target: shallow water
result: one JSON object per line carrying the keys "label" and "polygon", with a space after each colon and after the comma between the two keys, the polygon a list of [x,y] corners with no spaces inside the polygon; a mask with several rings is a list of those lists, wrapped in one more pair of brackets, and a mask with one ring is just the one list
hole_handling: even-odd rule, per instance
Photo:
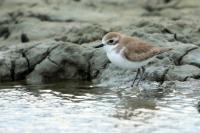
{"label": "shallow water", "polygon": [[176,87],[169,90],[171,91],[165,91],[160,89],[149,91],[143,91],[136,89],[126,88],[128,89],[114,88],[98,87],[86,82],[68,82],[64,82],[52,84],[34,85],[28,85],[21,83],[4,84],[0,86],[0,133],[20,133],[24,132],[35,133],[42,133],[46,132],[51,133],[65,132],[70,133],[93,133],[97,132],[104,133],[124,133],[143,132],[141,133],[158,132],[166,133],[173,132],[200,132],[200,117],[196,105],[200,97],[200,84],[197,80],[193,85],[189,82],[183,83],[177,83]]}

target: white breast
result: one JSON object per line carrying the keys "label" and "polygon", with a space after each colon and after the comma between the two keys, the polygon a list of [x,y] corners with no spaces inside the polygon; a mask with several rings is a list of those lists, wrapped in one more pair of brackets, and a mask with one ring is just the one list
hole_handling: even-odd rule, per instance
{"label": "white breast", "polygon": [[112,63],[122,68],[129,69],[137,69],[145,65],[154,59],[155,58],[151,58],[143,61],[138,61],[136,62],[130,61],[123,57],[120,53],[120,52],[118,53],[114,50],[112,49],[116,46],[105,45],[107,46],[104,46],[105,50],[106,50],[107,56]]}

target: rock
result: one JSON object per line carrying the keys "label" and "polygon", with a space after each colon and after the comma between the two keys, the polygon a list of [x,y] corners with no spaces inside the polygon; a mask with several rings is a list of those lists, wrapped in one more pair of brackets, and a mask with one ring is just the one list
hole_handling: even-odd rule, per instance
{"label": "rock", "polygon": [[169,55],[172,60],[173,58],[174,63],[177,65],[181,65],[181,62],[184,57],[185,56],[189,53],[191,52],[189,51],[193,51],[193,50],[198,48],[198,46],[191,44],[187,44],[177,43],[179,44],[174,44],[176,45],[174,49],[173,51],[172,49],[172,53],[173,54]]}
{"label": "rock", "polygon": [[57,40],[61,40],[66,42],[70,42],[78,44],[88,43],[91,42],[101,39],[102,37],[102,36],[107,32],[100,27],[102,26],[96,25],[87,25],[87,26],[75,28],[77,27],[75,27],[71,29],[67,32],[65,33],[67,34],[61,37],[56,39]]}
{"label": "rock", "polygon": [[170,66],[166,66],[160,65],[162,66],[151,66],[147,68],[146,73],[146,79],[153,81],[161,82],[161,83],[165,81],[166,79],[165,78],[166,74],[170,68]]}
{"label": "rock", "polygon": [[200,111],[200,101],[198,101],[197,105],[197,109],[199,113]]}
{"label": "rock", "polygon": [[59,44],[53,41],[47,41],[42,43],[38,42],[32,43],[27,43],[23,45],[22,44],[17,46],[16,44],[7,46],[2,46],[1,49],[0,54],[2,55],[0,63],[2,64],[0,77],[1,81],[10,81],[26,79],[24,78],[33,70],[35,66],[45,58],[46,58],[51,50]]}
{"label": "rock", "polygon": [[[20,49],[21,57],[22,58],[17,59],[15,63],[16,63],[16,65],[15,72],[17,77],[24,75],[24,77],[19,79],[23,79],[26,77],[27,73],[28,74],[34,70],[35,66],[44,60],[49,54],[53,49],[60,45],[59,43],[52,41],[45,41],[47,42],[39,43],[41,42],[36,43],[32,46],[25,49]],[[22,62],[23,60],[23,64]],[[16,78],[18,79],[20,78]],[[23,74],[24,73],[26,74]]]}
{"label": "rock", "polygon": [[[42,79],[42,82],[49,81],[53,81],[67,79],[87,79],[89,71],[88,70],[89,63],[88,63],[86,58],[83,56],[83,52],[80,47],[73,44],[67,43],[66,43],[59,46],[52,51],[51,52],[48,57],[44,59],[44,61],[37,65],[35,69],[28,75],[27,79],[30,83],[31,82],[38,78],[37,77],[41,77],[38,79]],[[36,77],[37,74],[38,76]]]}
{"label": "rock", "polygon": [[98,51],[94,51],[94,49],[91,49],[87,47],[78,46],[78,45],[67,42],[53,49],[45,59],[35,67],[35,68],[27,77],[27,81],[32,83],[37,82],[44,82],[71,79],[76,79],[89,80],[94,79],[105,66],[107,62],[106,58],[99,53]]}
{"label": "rock", "polygon": [[182,65],[180,66],[175,66],[167,72],[166,76],[166,80],[175,80],[184,81],[188,79],[186,78],[195,78],[199,76],[200,74],[200,69],[198,67],[191,65]]}
{"label": "rock", "polygon": [[143,7],[147,10],[151,12],[156,10],[160,10],[158,11],[168,8],[176,8],[177,6],[181,1],[182,0],[159,0],[161,1],[153,0],[145,0],[144,3]]}
{"label": "rock", "polygon": [[[19,23],[11,27],[9,27],[10,31],[8,32],[13,33],[8,37],[5,27],[4,30],[4,34],[1,35],[7,38],[7,43],[11,43],[14,42],[18,43],[32,41],[37,41],[45,39],[53,39],[71,42],[79,44],[85,43],[97,40],[101,38],[105,33],[105,30],[102,29],[101,26],[96,25],[87,23],[71,22],[66,23],[52,22],[47,22],[41,21],[37,19],[21,19]],[[0,32],[1,34],[1,30],[0,28]]]}
{"label": "rock", "polygon": [[[199,58],[200,34],[200,29],[198,13],[199,8],[186,8],[180,7],[172,9],[171,8],[153,12],[148,12],[138,5],[142,2],[138,0],[133,1],[129,0],[120,1],[118,0],[112,0],[108,1],[104,0],[95,1],[91,0],[38,0],[34,1],[18,0],[0,1],[0,19],[0,81],[9,81],[22,80],[26,79],[30,83],[72,79],[89,80],[106,85],[130,86],[137,70],[124,70],[115,66],[109,62],[103,49],[94,49],[93,47],[100,43],[103,35],[110,31],[114,31],[121,32],[128,35],[139,37],[144,40],[149,42],[156,46],[173,48],[174,50],[157,56],[155,60],[146,66],[146,80],[152,81],[163,82],[167,80],[177,80],[184,81],[190,78],[200,78],[199,70],[200,64]],[[193,0],[190,1],[182,0],[180,6],[190,5],[194,2],[196,6],[200,4]]]}
{"label": "rock", "polygon": [[10,33],[9,28],[6,26],[2,25],[0,28],[0,37],[4,38],[2,39],[7,39],[9,37]]}
{"label": "rock", "polygon": [[79,79],[90,80],[96,78],[100,72],[104,69],[108,61],[104,52],[102,51],[96,50],[87,46],[79,46],[79,45],[67,42],[67,43],[50,40],[34,42],[19,44],[16,47],[16,44],[7,46],[5,45],[0,48],[1,59],[0,60],[0,81],[7,81],[22,80],[26,78],[29,83],[33,83],[37,82],[37,83],[67,79]]}
{"label": "rock", "polygon": [[91,79],[93,79],[97,78],[98,75],[105,69],[106,69],[107,66],[109,62],[108,57],[107,59],[105,51],[101,50],[95,50],[93,53],[92,58],[90,60],[90,73]]}
{"label": "rock", "polygon": [[[20,43],[22,42],[37,41],[45,39],[56,39],[57,41],[61,40],[75,43],[80,44],[86,43],[98,40],[102,38],[102,37],[106,32],[100,25],[92,24],[84,22],[65,22],[67,23],[53,22],[41,21],[35,18],[23,18],[25,19],[20,19],[17,24],[10,26],[4,26],[0,27],[0,37],[4,37],[4,40],[7,39],[5,43],[5,44]],[[38,28],[33,28],[33,27],[37,27]]]}
{"label": "rock", "polygon": [[105,69],[100,73],[99,73],[98,77],[94,80],[95,83],[99,83],[104,86],[117,86],[126,87],[130,87],[136,74],[136,70],[134,71],[132,71],[120,68],[111,63],[109,63]]}
{"label": "rock", "polygon": [[195,49],[191,51],[186,55],[183,57],[180,63],[183,64],[190,64],[195,66],[200,67],[200,57],[199,59],[200,55],[200,49],[198,48],[199,49]]}
{"label": "rock", "polygon": [[12,74],[11,74],[13,69],[11,67],[11,62],[3,57],[1,55],[0,60],[0,80],[1,82],[5,81],[3,82],[8,81],[12,81]]}

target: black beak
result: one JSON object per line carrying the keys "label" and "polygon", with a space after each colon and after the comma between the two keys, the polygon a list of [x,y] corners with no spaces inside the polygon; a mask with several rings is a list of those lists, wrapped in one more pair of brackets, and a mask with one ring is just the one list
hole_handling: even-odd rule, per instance
{"label": "black beak", "polygon": [[100,44],[94,47],[95,48],[99,48],[104,46],[104,44]]}

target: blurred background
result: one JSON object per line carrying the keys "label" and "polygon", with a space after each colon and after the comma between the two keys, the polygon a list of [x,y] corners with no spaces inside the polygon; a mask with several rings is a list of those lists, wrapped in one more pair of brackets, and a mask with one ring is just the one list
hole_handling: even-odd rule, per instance
{"label": "blurred background", "polygon": [[[108,0],[61,0],[36,0],[32,1],[24,0],[0,0],[0,42],[4,44],[11,43],[13,42],[18,43],[36,40],[40,40],[48,38],[53,38],[67,36],[69,37],[64,39],[71,42],[82,43],[89,42],[100,39],[105,32],[112,31],[121,31],[126,28],[132,25],[138,24],[138,22],[145,21],[149,22],[160,23],[167,20],[183,20],[186,22],[199,21],[200,4],[198,0]],[[77,35],[80,34],[90,34],[93,33],[93,38],[88,40],[84,41],[84,39]],[[158,22],[158,18],[160,21]]]}

